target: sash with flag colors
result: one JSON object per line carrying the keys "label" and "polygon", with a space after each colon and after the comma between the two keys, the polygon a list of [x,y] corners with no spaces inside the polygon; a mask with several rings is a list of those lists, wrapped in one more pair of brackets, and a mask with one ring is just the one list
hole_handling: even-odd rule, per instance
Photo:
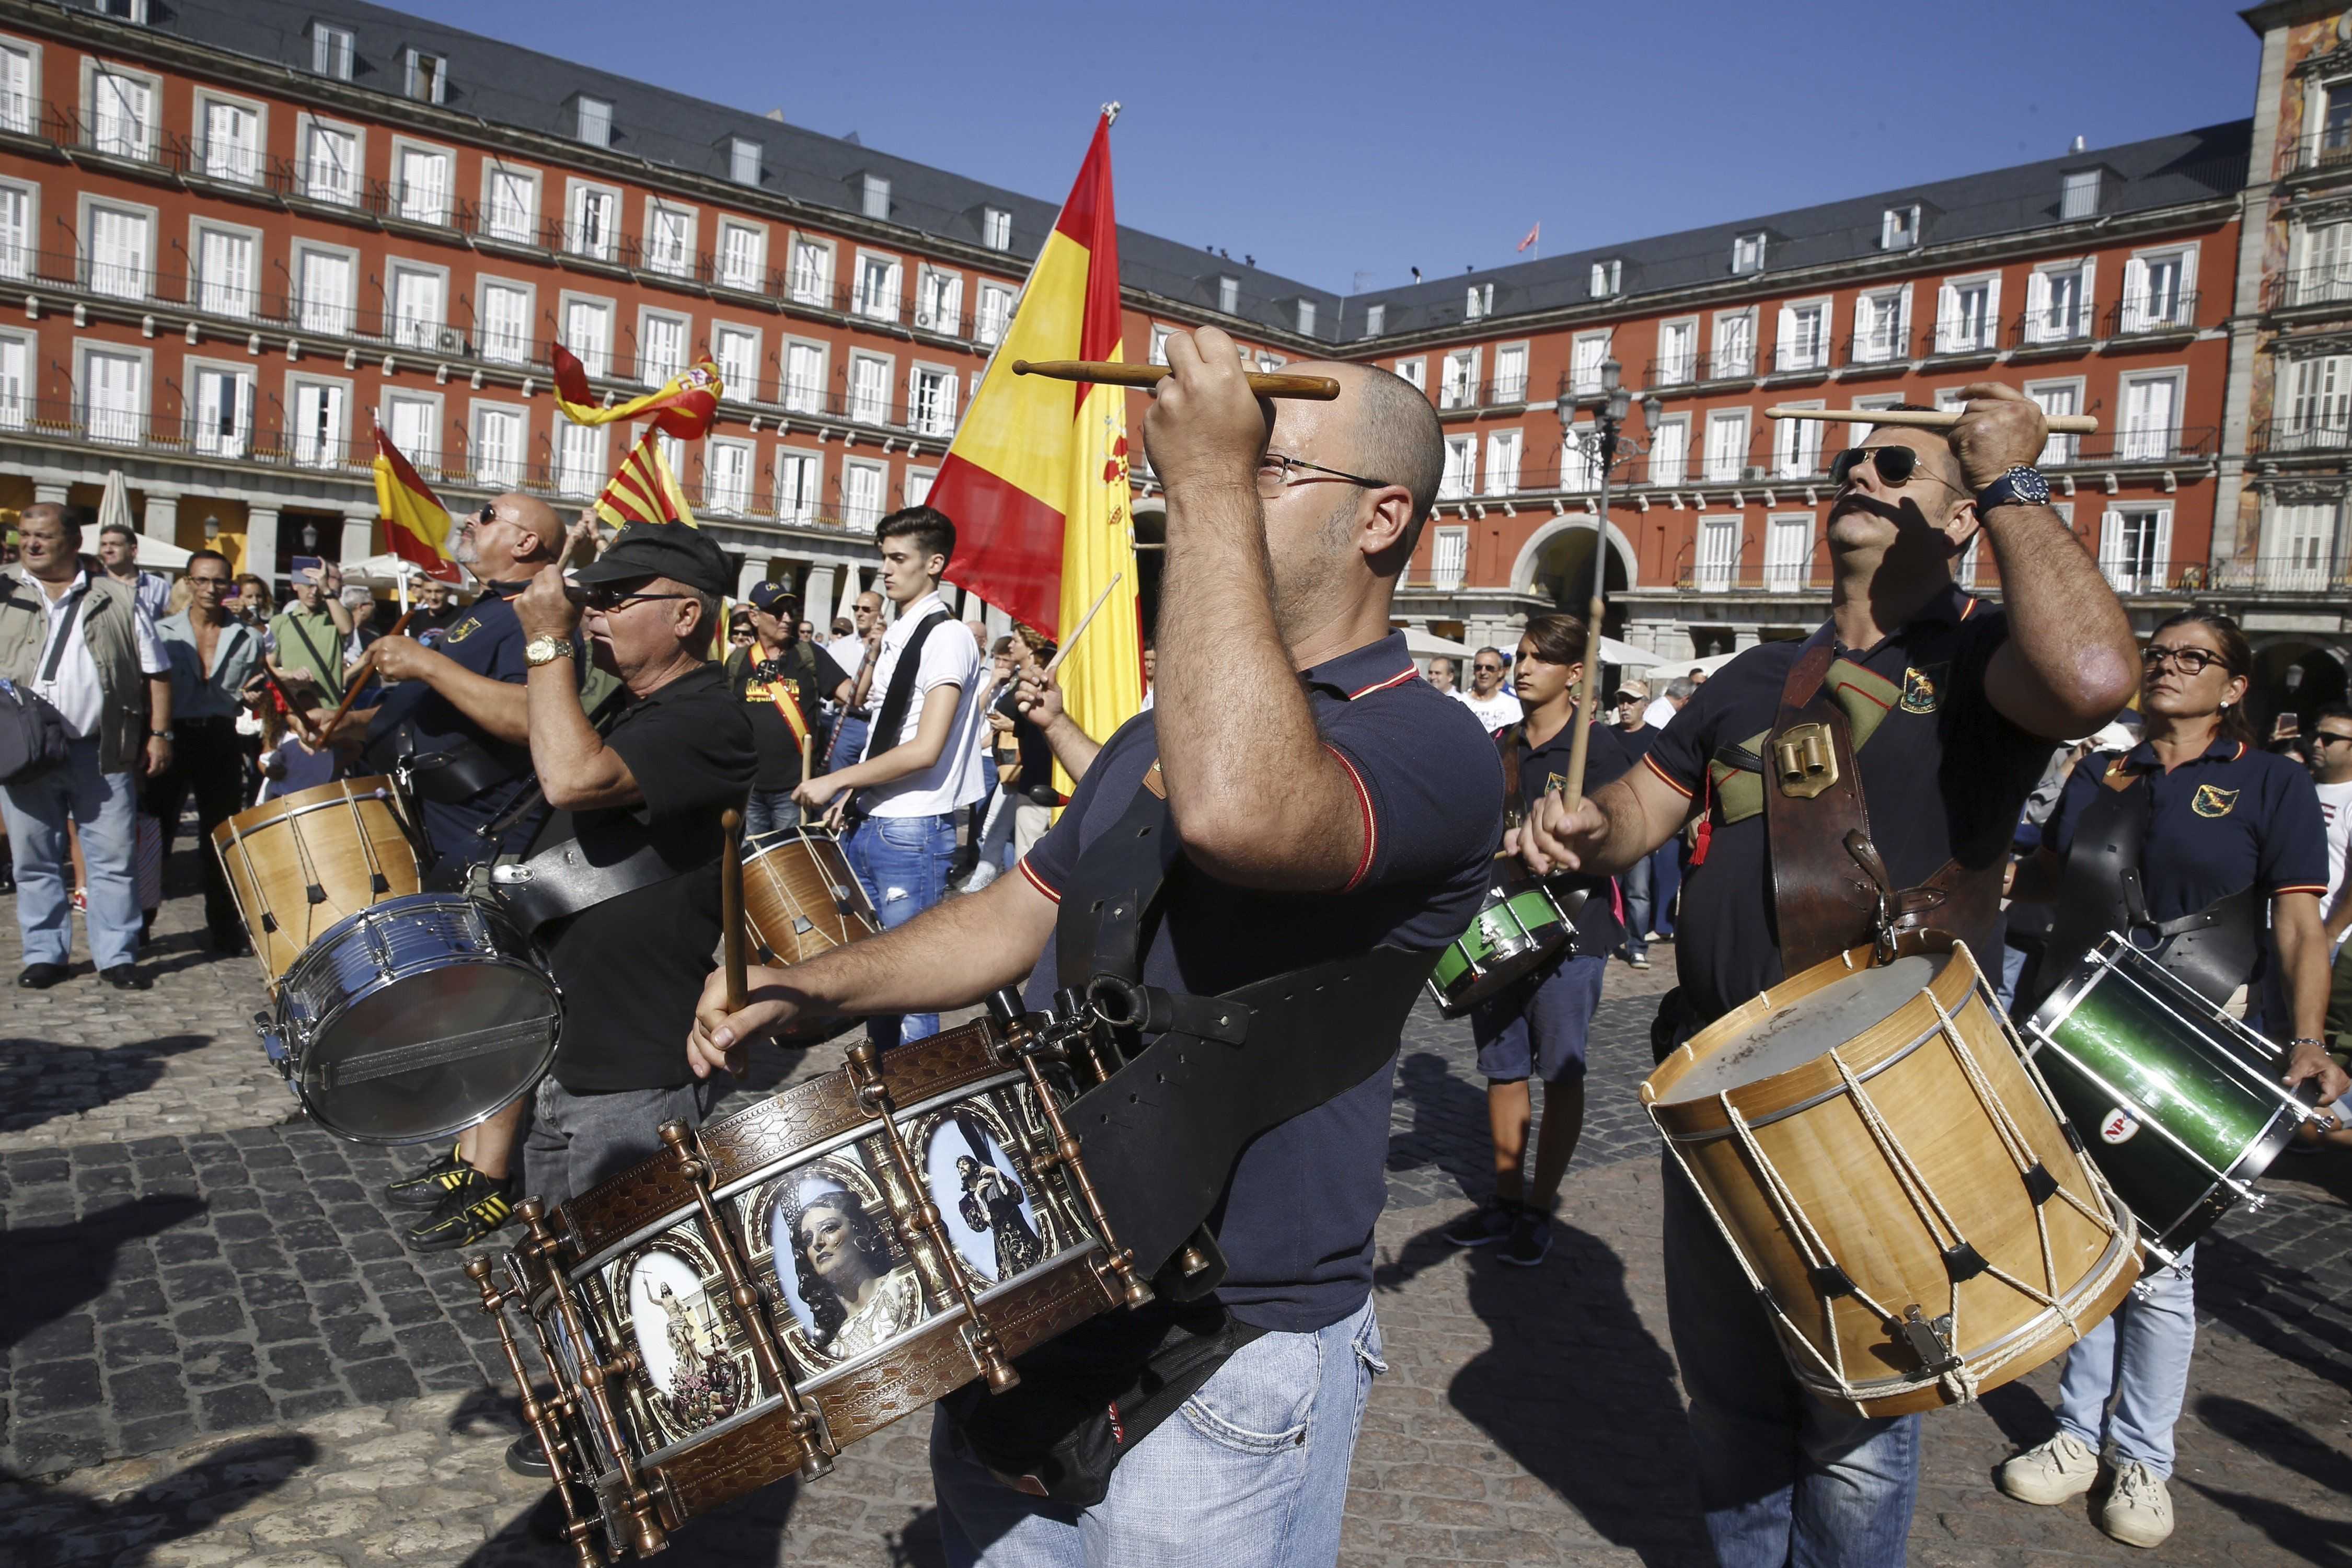
{"label": "sash with flag colors", "polygon": [[647,430],[620,465],[595,502],[594,510],[599,517],[616,527],[633,523],[665,523],[676,521],[698,527],[688,500],[660,450],[657,426]]}
{"label": "sash with flag colors", "polygon": [[448,552],[452,523],[448,511],[377,422],[373,426],[376,450],[373,469],[380,515],[384,524],[388,549],[401,559],[421,567],[431,576],[454,584],[460,581],[460,572]]}
{"label": "sash with flag colors", "polygon": [[579,426],[600,426],[650,414],[654,416],[654,427],[680,440],[698,440],[709,431],[723,388],[715,363],[706,359],[668,380],[660,389],[605,408],[596,405],[582,361],[558,342],[551,351],[555,399],[565,416]]}
{"label": "sash with flag colors", "polygon": [[955,521],[960,540],[950,579],[1014,617],[1058,639],[1073,630],[1108,587],[1102,612],[1058,671],[1067,713],[1090,734],[1104,739],[1140,710],[1142,690],[1136,563],[1131,528],[1125,389],[1012,375],[1013,360],[1120,360],[1122,313],[1107,112],[1098,122],[1070,195],[1027,279],[1011,322],[978,386],[926,500]]}

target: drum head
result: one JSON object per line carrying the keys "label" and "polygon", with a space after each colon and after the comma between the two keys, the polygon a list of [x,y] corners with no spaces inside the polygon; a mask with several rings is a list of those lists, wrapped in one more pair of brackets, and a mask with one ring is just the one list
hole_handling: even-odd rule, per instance
{"label": "drum head", "polygon": [[1916,954],[1845,977],[1769,1013],[1747,1033],[1696,1063],[1658,1104],[1680,1104],[1703,1100],[1777,1076],[1851,1040],[1892,1015],[1938,976],[1950,959],[1949,953]]}
{"label": "drum head", "polygon": [[472,962],[410,973],[367,992],[329,1017],[301,1056],[299,1083],[306,1110],[326,1131],[351,1141],[375,1143],[404,1143],[445,1137],[485,1120],[530,1086],[552,1058],[562,1017],[557,994],[546,977],[517,963]]}

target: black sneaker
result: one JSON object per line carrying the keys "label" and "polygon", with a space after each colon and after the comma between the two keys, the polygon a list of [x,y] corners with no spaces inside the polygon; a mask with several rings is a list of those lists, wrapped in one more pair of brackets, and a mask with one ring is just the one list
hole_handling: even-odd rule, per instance
{"label": "black sneaker", "polygon": [[1507,1241],[1498,1254],[1499,1261],[1513,1266],[1529,1268],[1538,1265],[1549,1253],[1552,1240],[1552,1223],[1549,1215],[1522,1209],[1511,1225]]}
{"label": "black sneaker", "polygon": [[459,1156],[456,1143],[452,1148],[423,1169],[388,1183],[382,1191],[385,1203],[395,1207],[430,1210],[436,1207],[460,1180],[460,1173],[470,1169]]}
{"label": "black sneaker", "polygon": [[497,1181],[467,1166],[458,1183],[451,1187],[429,1218],[407,1233],[410,1245],[421,1251],[442,1251],[473,1245],[488,1239],[513,1218],[511,1180]]}
{"label": "black sneaker", "polygon": [[1518,1205],[1491,1194],[1478,1209],[1441,1231],[1443,1238],[1452,1244],[1464,1247],[1484,1246],[1502,1240],[1513,1233],[1521,1208]]}

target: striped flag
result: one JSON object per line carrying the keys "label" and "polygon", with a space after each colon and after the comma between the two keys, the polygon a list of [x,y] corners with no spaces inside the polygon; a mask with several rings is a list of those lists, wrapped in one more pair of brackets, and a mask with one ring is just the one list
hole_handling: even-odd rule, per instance
{"label": "striped flag", "polygon": [[430,575],[453,584],[460,582],[460,572],[448,552],[452,523],[448,511],[377,422],[373,424],[376,452],[373,466],[380,517],[384,525],[388,548],[401,559],[421,567]]}
{"label": "striped flag", "polygon": [[709,431],[723,388],[715,362],[706,359],[675,376],[656,391],[604,408],[595,403],[582,361],[557,342],[551,353],[555,402],[568,419],[581,426],[600,426],[650,414],[656,428],[680,440],[700,439]]}
{"label": "striped flag", "polygon": [[1120,360],[1122,317],[1108,133],[1114,105],[1099,120],[1071,194],[1029,275],[1012,321],[978,386],[927,500],[956,522],[960,545],[949,578],[1015,618],[1058,638],[1075,626],[1107,588],[1110,595],[1091,630],[1066,658],[1059,673],[1067,712],[1087,733],[1105,739],[1141,707],[1140,641],[1124,389],[1012,375],[1013,360]]}
{"label": "striped flag", "polygon": [[617,527],[632,523],[666,523],[673,521],[698,526],[687,499],[660,451],[658,425],[647,429],[614,474],[593,506],[598,517]]}

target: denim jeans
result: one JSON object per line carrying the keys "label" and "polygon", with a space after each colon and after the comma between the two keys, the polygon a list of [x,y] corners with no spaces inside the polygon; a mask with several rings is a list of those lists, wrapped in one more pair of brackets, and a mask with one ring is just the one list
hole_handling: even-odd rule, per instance
{"label": "denim jeans", "polygon": [[791,790],[765,791],[753,789],[747,798],[744,816],[744,834],[747,841],[761,839],[797,826],[801,820],[801,808],[794,800]]}
{"label": "denim jeans", "polygon": [[87,873],[85,924],[92,957],[100,971],[132,963],[142,922],[134,870],[138,786],[133,772],[106,773],[100,769],[100,742],[95,737],[71,742],[65,762],[31,780],[0,788],[0,816],[4,816],[14,860],[23,963],[65,964],[71,959],[72,926],[68,818],[78,825]]}
{"label": "denim jeans", "polygon": [[2011,1010],[2015,1004],[2018,984],[2032,955],[2024,950],[2013,944],[2004,942],[2001,956],[2001,972],[1995,994],[2004,1011]]}
{"label": "denim jeans", "polygon": [[871,721],[866,718],[844,714],[835,725],[823,771],[827,773],[838,771],[861,761]]}
{"label": "denim jeans", "polygon": [[1664,1247],[1670,1331],[1685,1388],[1705,1521],[1722,1568],[1901,1568],[1917,1489],[1921,1417],[1868,1419],[1836,1408],[1806,1394],[1795,1379],[1748,1280],[1670,1154],[1664,1170]]}
{"label": "denim jeans", "polygon": [[2172,1474],[2175,1454],[2173,1430],[2181,1411],[2196,1338],[2193,1246],[2182,1251],[2178,1266],[2154,1271],[2134,1287],[2120,1307],[2069,1351],[2059,1385],[2059,1427],[2096,1450],[2111,1444],[2117,1462],[2138,1461],[2162,1478]]}
{"label": "denim jeans", "polygon": [[1636,860],[1621,874],[1619,880],[1625,902],[1625,951],[1628,958],[1647,957],[1646,932],[1654,929],[1650,922],[1654,914],[1652,893],[1653,879],[1651,857],[1645,856]]}
{"label": "denim jeans", "polygon": [[551,1075],[542,1079],[534,1090],[522,1159],[523,1192],[542,1199],[551,1209],[666,1149],[657,1132],[663,1122],[681,1119],[698,1129],[729,1081],[715,1074],[710,1078],[667,1089],[622,1090],[605,1093],[575,1093],[564,1089]]}
{"label": "denim jeans", "polygon": [[1189,1400],[1120,1460],[1103,1502],[1083,1510],[1014,1491],[971,1458],[942,1413],[934,1415],[931,1455],[943,1552],[950,1568],[1328,1568],[1338,1560],[1349,1466],[1373,1376],[1386,1370],[1376,1316],[1370,1300],[1355,1313],[1315,1333],[1269,1332],[1242,1348]]}
{"label": "denim jeans", "polygon": [[[862,820],[850,840],[845,858],[875,906],[884,930],[894,929],[940,902],[944,895],[947,871],[958,846],[954,814],[922,816],[872,816]],[[937,1014],[873,1016],[867,1021],[869,1039],[880,1049],[924,1038],[939,1032]]]}
{"label": "denim jeans", "polygon": [[1682,880],[1683,840],[1677,835],[1670,838],[1649,857],[1651,874],[1651,910],[1652,923],[1648,929],[1663,938],[1671,938],[1675,932],[1674,912]]}

